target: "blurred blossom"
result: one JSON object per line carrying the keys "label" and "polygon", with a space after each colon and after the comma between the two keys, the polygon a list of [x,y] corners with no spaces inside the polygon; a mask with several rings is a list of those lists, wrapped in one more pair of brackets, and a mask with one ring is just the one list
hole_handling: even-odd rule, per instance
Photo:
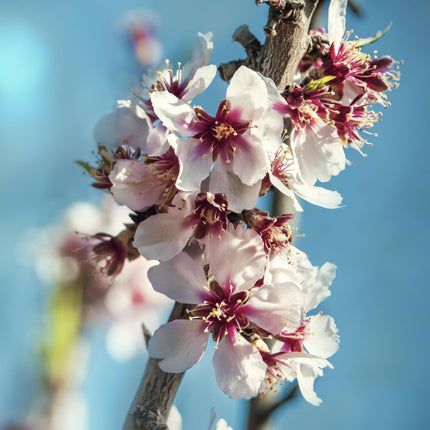
{"label": "blurred blossom", "polygon": [[149,261],[143,258],[139,258],[131,262],[126,263],[121,273],[117,276],[106,297],[105,303],[114,320],[108,331],[107,338],[107,346],[109,354],[115,359],[120,361],[130,359],[143,345],[142,321],[149,330],[153,331],[167,318],[166,307],[173,302],[163,295],[153,290],[147,275],[149,268],[156,265],[156,261]]}
{"label": "blurred blossom", "polygon": [[[147,270],[155,264],[140,256],[132,261],[125,259],[120,273],[114,277],[108,277],[103,274],[104,265],[92,251],[98,246],[97,233],[103,231],[116,238],[130,220],[129,216],[130,210],[124,206],[119,206],[108,194],[99,207],[85,202],[74,203],[66,212],[61,222],[38,231],[31,231],[23,248],[27,249],[27,256],[31,256],[36,268],[37,273],[41,280],[56,287],[51,296],[51,324],[55,324],[56,314],[62,315],[67,311],[69,316],[74,315],[74,319],[81,320],[74,323],[75,331],[83,324],[94,321],[113,321],[107,335],[107,349],[114,358],[122,360],[131,358],[143,345],[142,322],[150,329],[154,331],[166,316],[165,312],[171,301],[161,294],[154,291],[147,277]],[[69,317],[69,333],[71,321]]]}
{"label": "blurred blossom", "polygon": [[120,27],[122,32],[126,35],[132,46],[136,57],[140,64],[144,67],[154,66],[160,62],[162,54],[162,48],[158,35],[159,21],[157,16],[151,11],[143,9],[134,9],[125,14],[120,21]]}

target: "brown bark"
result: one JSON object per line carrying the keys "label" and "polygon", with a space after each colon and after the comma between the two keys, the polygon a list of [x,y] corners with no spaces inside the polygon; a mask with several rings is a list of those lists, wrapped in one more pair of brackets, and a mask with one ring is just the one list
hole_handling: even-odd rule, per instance
{"label": "brown bark", "polygon": [[[132,404],[127,415],[123,430],[167,430],[166,422],[178,388],[183,377],[184,373],[166,373],[161,370],[158,364],[160,360],[151,358],[148,361],[144,374]],[[176,302],[168,321],[185,317],[185,310],[184,305]]]}
{"label": "brown bark", "polygon": [[[244,25],[234,34],[233,39],[243,45],[247,51],[248,57],[245,59],[219,65],[220,76],[225,80],[230,80],[236,69],[243,65],[260,72],[264,75],[273,79],[279,90],[283,90],[287,85],[291,84],[299,62],[310,46],[311,41],[308,35],[310,21],[319,0],[303,0],[303,2],[293,2],[287,1],[286,12],[280,10],[270,5],[268,22],[265,28],[267,36],[264,45],[260,46],[255,42],[255,38]],[[288,10],[289,3],[302,5]]]}

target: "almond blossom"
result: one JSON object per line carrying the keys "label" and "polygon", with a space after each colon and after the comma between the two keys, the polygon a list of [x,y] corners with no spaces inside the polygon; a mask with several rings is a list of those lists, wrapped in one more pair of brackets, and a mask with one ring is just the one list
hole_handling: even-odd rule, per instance
{"label": "almond blossom", "polygon": [[233,398],[248,398],[257,394],[266,373],[266,367],[258,349],[243,336],[250,325],[255,324],[263,330],[271,333],[294,330],[302,323],[302,309],[303,297],[298,286],[289,282],[256,286],[257,281],[263,277],[266,258],[261,238],[253,231],[239,229],[233,232],[227,232],[222,241],[208,244],[205,251],[205,258],[208,263],[211,276],[208,280],[200,264],[184,253],[179,254],[168,263],[162,263],[150,270],[149,275],[155,289],[173,299],[188,304],[200,303],[188,310],[189,320],[176,320],[162,326],[156,331],[149,344],[150,356],[161,359],[160,368],[165,371],[175,373],[185,371],[199,361],[206,347],[209,332],[217,344],[213,362],[217,381],[221,389]]}
{"label": "almond blossom", "polygon": [[176,195],[172,202],[172,206],[167,213],[160,213],[150,217],[140,223],[134,237],[134,245],[142,255],[149,259],[167,261],[180,252],[193,237],[198,240],[215,238],[219,241],[228,227],[227,215],[228,211],[228,203],[224,195],[220,193],[215,194],[207,193],[189,193],[181,192]]}
{"label": "almond blossom", "polygon": [[271,161],[281,142],[280,138],[283,127],[282,119],[271,110],[268,89],[263,79],[255,72],[242,66],[234,75],[227,90],[226,99],[221,102],[214,118],[201,108],[193,108],[169,92],[157,92],[150,97],[156,114],[167,128],[183,136],[190,137],[185,141],[179,143],[177,152],[181,167],[177,183],[178,188],[190,191],[199,190],[203,180],[209,176],[213,163],[216,162],[209,180],[209,190],[223,192],[231,202],[233,210],[239,211],[245,208],[242,201],[238,201],[242,194],[252,193],[257,201],[260,182],[269,170]]}
{"label": "almond blossom", "polygon": [[[334,367],[326,360],[337,351],[339,340],[336,326],[332,317],[320,314],[306,317],[298,329],[290,333],[283,331],[274,336],[278,342],[272,352],[262,354],[268,367],[265,383],[265,389],[272,389],[281,380],[287,380],[291,381],[297,378],[300,389],[304,398],[310,403],[317,406],[321,403],[313,389],[315,377],[323,375],[322,367]],[[330,263],[326,263],[320,268],[313,267],[305,254],[291,246],[271,259],[269,274],[273,283],[274,279],[279,282],[286,279],[296,283],[301,289],[305,298],[304,308],[306,313],[317,307],[320,302],[330,295],[329,287],[335,275],[335,266]]]}
{"label": "almond blossom", "polygon": [[[145,74],[144,80],[146,88],[150,91],[166,91],[172,94],[186,102],[188,102],[201,93],[209,86],[216,74],[216,65],[209,65],[213,49],[213,36],[211,32],[205,34],[198,32],[198,40],[193,50],[191,60],[183,66],[179,63],[175,74],[168,60],[166,60],[166,66],[163,70],[155,72],[151,71]],[[147,101],[147,96],[143,95],[142,99]]]}

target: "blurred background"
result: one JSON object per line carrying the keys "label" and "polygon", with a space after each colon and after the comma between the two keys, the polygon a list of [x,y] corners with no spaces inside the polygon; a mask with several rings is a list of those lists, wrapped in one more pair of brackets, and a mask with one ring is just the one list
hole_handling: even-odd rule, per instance
{"label": "blurred background", "polygon": [[[30,422],[35,409],[40,408],[41,391],[46,390],[46,361],[55,353],[45,344],[54,316],[52,310],[52,294],[55,288],[48,278],[56,263],[44,256],[47,248],[64,237],[62,227],[47,230],[48,225],[64,225],[65,210],[79,200],[99,206],[102,193],[90,187],[91,180],[73,160],[94,161],[93,127],[100,117],[109,112],[117,99],[128,98],[152,58],[186,62],[199,32],[214,32],[213,64],[245,57],[242,47],[230,39],[237,26],[246,23],[262,42],[268,8],[257,8],[252,0],[182,1],[130,0],[76,0],[72,2],[53,0],[2,0],[0,7],[0,146],[3,160],[0,175],[2,195],[0,258],[0,428]],[[273,429],[307,429],[313,426],[330,430],[426,428],[427,417],[429,336],[425,330],[430,324],[429,252],[429,204],[428,83],[429,5],[427,1],[357,0],[363,10],[359,17],[348,11],[347,27],[360,37],[372,36],[392,22],[391,31],[369,49],[402,61],[400,87],[388,95],[392,104],[374,130],[379,134],[365,159],[351,150],[348,155],[354,164],[328,184],[343,194],[345,207],[334,212],[305,204],[299,232],[306,235],[295,244],[306,252],[314,266],[330,261],[339,266],[331,295],[320,309],[334,316],[341,335],[341,348],[331,360],[335,368],[316,381],[316,391],[323,400],[321,407],[312,407],[299,396],[273,417]],[[82,409],[82,425],[74,424],[74,430],[115,430],[120,429],[147,361],[142,338],[140,346],[121,356],[116,356],[108,340],[113,322],[104,309],[99,319],[95,310],[82,330],[82,344],[72,361],[76,399],[69,403],[57,429],[65,430]],[[230,400],[217,388],[209,353],[187,373],[175,400],[186,430],[207,429],[212,408],[236,430],[245,428],[247,402]],[[226,84],[218,78],[198,101],[213,110],[225,93]],[[326,27],[327,13],[322,13],[320,26]],[[84,206],[89,214],[95,208]],[[71,335],[81,328],[70,328]]]}

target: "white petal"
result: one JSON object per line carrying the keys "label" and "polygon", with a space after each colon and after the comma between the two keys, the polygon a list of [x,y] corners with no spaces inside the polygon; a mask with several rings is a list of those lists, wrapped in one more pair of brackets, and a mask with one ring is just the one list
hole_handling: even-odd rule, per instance
{"label": "white petal", "polygon": [[230,335],[226,335],[219,344],[219,349],[214,353],[213,363],[217,382],[222,391],[226,393],[230,398],[235,399],[244,398],[248,399],[257,395],[266,373],[267,366],[264,362],[258,350],[239,335],[233,340]]}
{"label": "white petal", "polygon": [[200,303],[204,300],[202,287],[208,284],[201,263],[192,259],[188,254],[181,252],[168,262],[162,262],[157,266],[150,268],[148,275],[150,280],[155,290],[166,295],[170,298],[181,303],[195,304]]}
{"label": "white petal", "polygon": [[224,193],[226,196],[229,203],[229,210],[239,213],[245,209],[250,209],[254,208],[258,200],[261,186],[261,180],[250,186],[243,184],[239,177],[226,167],[224,163],[218,161],[212,170],[209,183],[209,191],[214,194],[219,193]]}
{"label": "white petal", "polygon": [[268,91],[265,83],[258,73],[242,65],[234,74],[227,89],[226,97],[231,103],[231,108],[240,108],[243,120],[249,120],[260,119],[269,107]]}
{"label": "white petal", "polygon": [[181,141],[178,146],[177,153],[179,159],[180,169],[176,184],[178,189],[186,191],[200,191],[201,186],[201,182],[209,176],[212,160],[211,154],[201,154],[199,150],[200,140],[191,138],[185,141]]}
{"label": "white petal", "polygon": [[168,151],[170,146],[168,139],[169,133],[166,127],[159,123],[156,128],[151,129],[148,135],[147,142],[147,152],[148,156],[160,156]]}
{"label": "white petal", "polygon": [[275,285],[262,285],[243,308],[246,315],[257,325],[273,334],[276,334],[282,331],[289,333],[293,332],[303,323],[304,313],[303,307],[304,301],[304,296],[300,289],[293,283],[286,283]]}
{"label": "white petal", "polygon": [[290,366],[295,370],[298,383],[301,392],[306,401],[315,406],[319,406],[322,400],[318,398],[313,388],[316,377],[324,375],[321,369],[327,366],[331,368],[333,367],[328,361],[320,357],[309,354],[297,352],[290,352],[277,357],[279,360],[282,356],[282,360],[289,366]]}
{"label": "white petal", "polygon": [[169,413],[166,424],[168,426],[169,430],[182,430],[182,418],[178,410],[175,405],[173,405]]}
{"label": "white petal", "polygon": [[338,136],[335,128],[329,125],[325,125],[314,132],[307,127],[304,132],[293,132],[290,139],[292,150],[300,166],[301,174],[304,179],[308,184],[312,185],[318,180],[322,182],[326,182],[330,179],[332,175],[338,175],[345,167],[345,156],[342,144]]}
{"label": "white petal", "polygon": [[129,100],[119,100],[117,104],[115,111],[101,118],[95,126],[94,135],[96,141],[109,147],[117,147],[121,145],[126,141],[135,148],[139,148],[146,152],[146,141],[149,131],[152,127],[151,122],[144,110],[134,103]]}
{"label": "white petal", "polygon": [[196,70],[202,66],[206,66],[209,62],[212,54],[213,48],[213,36],[212,32],[207,32],[205,35],[199,32],[197,44],[194,46],[192,54],[192,59],[183,66],[182,71],[182,80],[187,80],[191,78]]}
{"label": "white petal", "polygon": [[292,200],[293,207],[295,211],[300,212],[304,211],[303,210],[303,209],[299,203],[293,191],[289,188],[280,180],[274,176],[269,172],[270,181],[274,187],[278,189],[284,195]]}
{"label": "white petal", "polygon": [[233,430],[232,427],[228,426],[227,422],[223,419],[219,419],[216,425],[216,429],[214,430]]}
{"label": "white petal", "polygon": [[189,82],[186,88],[186,93],[183,95],[182,100],[189,102],[195,97],[203,92],[210,84],[216,75],[217,69],[215,65],[208,65],[198,68],[194,73],[192,78]]}
{"label": "white petal", "polygon": [[234,154],[232,164],[233,171],[245,185],[253,186],[258,181],[264,178],[270,168],[270,165],[262,144],[261,140],[254,136],[250,135],[243,137],[241,144],[237,146],[237,150]]}
{"label": "white petal", "polygon": [[301,184],[292,180],[289,185],[294,192],[299,196],[305,200],[313,204],[326,208],[330,209],[339,208],[342,201],[342,196],[336,191],[328,190],[324,188],[316,186],[305,184]]}
{"label": "white petal", "polygon": [[310,321],[307,325],[305,335],[303,342],[309,353],[325,358],[332,356],[338,349],[339,345],[339,337],[337,334],[338,331],[333,318],[328,315],[321,315],[319,314],[311,317]]}
{"label": "white petal", "polygon": [[186,103],[174,95],[166,91],[152,92],[151,99],[154,111],[163,123],[169,130],[177,132],[184,136],[191,136],[196,133],[188,128],[193,120],[197,118],[196,114],[189,104]]}
{"label": "white petal", "polygon": [[346,17],[347,0],[331,0],[330,3],[328,13],[328,38],[330,43],[339,44],[342,38],[345,33],[346,22],[345,15]]}
{"label": "white petal", "polygon": [[316,307],[326,298],[331,295],[329,288],[336,275],[336,265],[327,261],[321,268],[319,268],[315,279],[310,282],[302,284],[302,289],[304,293],[306,298],[306,302],[305,306],[306,312]]}
{"label": "white petal", "polygon": [[220,285],[228,287],[231,282],[237,289],[242,290],[253,287],[256,281],[263,277],[266,260],[263,243],[261,237],[254,231],[250,229],[244,230],[238,226],[237,230],[232,231],[228,231],[223,235],[222,240],[212,240],[207,242],[205,252],[206,257],[211,271]]}
{"label": "white petal", "polygon": [[159,364],[160,368],[165,372],[174,373],[180,373],[189,369],[200,360],[205,350],[208,338],[208,334],[203,331],[207,325],[200,320],[175,320],[163,325],[157,329],[148,344],[148,350],[151,357],[162,359]]}
{"label": "white petal", "polygon": [[191,235],[192,231],[191,227],[183,227],[184,220],[180,214],[172,213],[163,213],[152,216],[141,222],[138,227],[135,234],[135,239],[133,244],[146,259],[153,260],[169,261],[174,256],[183,250],[187,243]]}

